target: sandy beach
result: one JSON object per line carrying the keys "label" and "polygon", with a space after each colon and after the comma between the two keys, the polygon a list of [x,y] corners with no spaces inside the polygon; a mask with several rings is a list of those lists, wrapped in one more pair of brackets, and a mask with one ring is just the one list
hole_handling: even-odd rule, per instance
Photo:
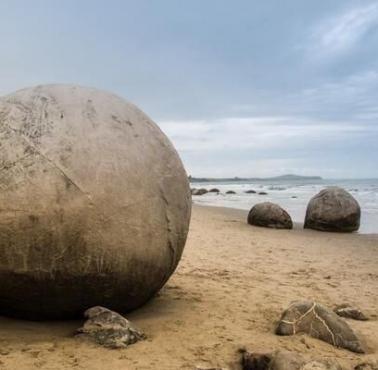
{"label": "sandy beach", "polygon": [[[0,369],[8,370],[45,369],[83,369],[104,370],[193,369],[197,366],[239,369],[239,356],[237,351],[241,346],[253,351],[270,351],[278,349],[285,349],[315,356],[335,358],[348,369],[359,363],[378,359],[378,235],[340,234],[304,230],[298,225],[291,231],[260,228],[247,225],[245,211],[211,207],[194,206],[188,241],[179,267],[162,291],[148,304],[125,316],[146,333],[148,339],[123,350],[108,350],[72,337],[74,330],[81,326],[82,321],[56,322],[30,322],[0,317]],[[349,324],[366,344],[367,351],[366,355],[357,355],[304,335],[281,337],[274,335],[275,325],[281,313],[295,299],[314,299],[331,308],[338,304],[347,303],[358,306],[371,320],[363,322],[348,320]]]}

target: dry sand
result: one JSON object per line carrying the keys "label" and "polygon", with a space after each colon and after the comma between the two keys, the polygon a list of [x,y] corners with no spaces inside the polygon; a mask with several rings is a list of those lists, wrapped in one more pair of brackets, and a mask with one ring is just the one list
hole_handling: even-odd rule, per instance
{"label": "dry sand", "polygon": [[[81,325],[80,321],[39,323],[0,318],[0,369],[92,369],[96,370],[167,369],[194,369],[196,365],[227,366],[232,369],[239,369],[237,349],[244,346],[249,350],[274,350],[279,348],[298,351],[302,353],[337,358],[341,364],[352,366],[363,361],[378,359],[378,236],[368,235],[323,233],[297,228],[291,231],[265,229],[246,225],[246,212],[236,210],[195,206],[188,241],[183,258],[176,272],[158,296],[142,308],[126,316],[148,334],[148,340],[136,344],[124,350],[108,350],[72,337],[73,331]],[[315,299],[329,307],[346,302],[359,306],[372,320],[365,322],[347,320],[358,334],[366,342],[368,353],[364,355],[357,355],[303,335],[284,337],[274,336],[274,327],[282,311],[293,300],[302,298]]]}

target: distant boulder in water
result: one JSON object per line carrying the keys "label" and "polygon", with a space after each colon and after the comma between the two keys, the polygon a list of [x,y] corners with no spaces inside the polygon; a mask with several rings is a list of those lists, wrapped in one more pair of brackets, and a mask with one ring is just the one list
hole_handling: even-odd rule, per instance
{"label": "distant boulder in water", "polygon": [[280,229],[292,229],[293,225],[290,215],[283,209],[279,205],[269,202],[264,202],[255,205],[250,211],[248,215],[248,223],[252,225]]}
{"label": "distant boulder in water", "polygon": [[256,191],[254,190],[248,190],[244,192],[247,194],[256,194]]}
{"label": "distant boulder in water", "polygon": [[323,231],[346,232],[358,231],[360,224],[360,217],[361,213],[359,204],[353,196],[345,190],[339,187],[330,187],[321,191],[311,199],[307,207],[304,228],[308,228]]}
{"label": "distant boulder in water", "polygon": [[261,195],[266,195],[269,193],[262,191],[257,194]]}
{"label": "distant boulder in water", "polygon": [[231,190],[230,190],[225,193],[227,194],[236,194],[236,192]]}
{"label": "distant boulder in water", "polygon": [[220,191],[220,190],[216,188],[213,188],[208,191],[211,193],[219,193]]}
{"label": "distant boulder in water", "polygon": [[205,194],[208,193],[208,190],[204,188],[199,188],[201,189],[193,189],[192,191],[192,195],[200,196]]}

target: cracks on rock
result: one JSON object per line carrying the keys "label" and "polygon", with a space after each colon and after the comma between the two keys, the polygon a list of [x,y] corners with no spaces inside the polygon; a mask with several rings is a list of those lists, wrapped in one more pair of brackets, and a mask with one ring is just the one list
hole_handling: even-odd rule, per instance
{"label": "cracks on rock", "polygon": [[168,249],[170,253],[171,259],[171,263],[170,272],[172,272],[175,267],[176,261],[176,252],[173,246],[173,244],[171,238],[172,229],[171,226],[171,222],[168,211],[169,203],[164,193],[164,191],[160,185],[160,192],[165,205],[165,216],[167,228],[168,236]]}
{"label": "cracks on rock", "polygon": [[[87,198],[89,199],[91,205],[93,205],[93,203],[92,199],[89,194],[82,189],[73,179],[66,174],[62,168],[61,168],[49,158],[44,154],[26,137],[18,130],[15,129],[5,122],[3,122],[11,131],[18,135],[21,139],[25,141],[28,146],[33,149],[34,152],[30,154],[37,154],[41,156],[43,158],[54,168],[64,177],[66,181],[72,185],[78,190]],[[26,158],[24,157],[19,160]]]}
{"label": "cracks on rock", "polygon": [[[296,325],[301,321],[315,309],[316,303],[314,302],[312,306],[303,314],[297,319],[293,321],[281,320],[281,322],[290,325],[292,325],[293,334],[295,334],[297,333],[296,329]],[[292,306],[290,306],[288,310],[290,310]]]}
{"label": "cracks on rock", "polygon": [[26,155],[21,157],[14,161],[9,163],[10,164],[6,164],[1,167],[0,168],[0,173],[6,170],[8,170],[16,166],[17,164],[25,159],[26,159],[36,153],[30,153]]}
{"label": "cracks on rock", "polygon": [[[312,306],[303,314],[298,318],[292,321],[285,320],[281,320],[281,322],[292,326],[293,335],[294,333],[295,335],[298,331],[297,327],[305,317],[312,313],[317,320],[320,321],[326,330],[330,335],[332,340],[332,344],[336,347],[336,342],[334,333],[331,330],[327,324],[324,319],[323,319],[317,314],[316,309],[317,303],[313,302]],[[311,323],[310,327],[310,331],[318,333],[317,335],[319,336],[319,334],[317,331],[313,329],[313,324]]]}
{"label": "cracks on rock", "polygon": [[357,353],[364,353],[364,349],[356,335],[350,327],[334,313],[325,307],[313,301],[306,301],[302,302],[296,301],[291,304],[287,310],[283,313],[276,331],[277,335],[293,335],[299,333],[306,333],[313,337],[324,341],[336,347],[341,347]]}
{"label": "cracks on rock", "polygon": [[336,345],[335,337],[333,333],[329,327],[326,323],[325,320],[320,317],[317,313],[315,307],[316,309],[316,304],[314,301],[313,309],[313,313],[316,318],[317,319],[322,323],[326,330],[331,336],[332,340],[332,343],[335,347]]}

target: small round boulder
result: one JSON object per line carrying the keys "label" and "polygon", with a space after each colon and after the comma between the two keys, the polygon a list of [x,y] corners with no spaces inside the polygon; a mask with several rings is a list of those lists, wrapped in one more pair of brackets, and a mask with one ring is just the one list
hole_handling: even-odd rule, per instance
{"label": "small round boulder", "polygon": [[192,191],[192,195],[200,196],[208,193],[208,190],[204,188],[199,188],[201,189],[195,189]]}
{"label": "small round boulder", "polygon": [[324,189],[311,199],[307,207],[305,219],[304,228],[314,229],[322,231],[345,232],[351,232],[359,230],[361,212],[359,204],[353,196],[345,190],[339,187],[330,187],[325,189]]}
{"label": "small round boulder", "polygon": [[180,259],[187,235],[191,209],[190,191],[187,176],[175,149],[154,122],[135,106],[112,94],[94,89],[68,85],[46,85],[22,90],[0,99],[0,313],[30,319],[55,319],[75,317],[90,307],[98,305],[122,312],[137,308],[148,300],[163,286],[175,269]]}
{"label": "small round boulder", "polygon": [[248,215],[248,223],[251,225],[280,229],[292,229],[293,225],[290,215],[283,209],[279,205],[269,202],[263,202],[253,206]]}

